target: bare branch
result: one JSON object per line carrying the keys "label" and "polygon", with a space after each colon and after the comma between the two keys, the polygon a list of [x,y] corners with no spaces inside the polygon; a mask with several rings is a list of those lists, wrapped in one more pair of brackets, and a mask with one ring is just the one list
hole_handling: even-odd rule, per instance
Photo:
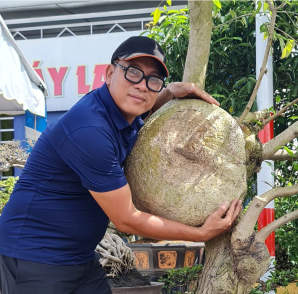
{"label": "bare branch", "polygon": [[272,12],[272,13],[269,30],[268,35],[268,39],[266,48],[262,65],[260,71],[259,76],[254,88],[253,92],[247,105],[245,109],[241,115],[238,119],[238,123],[241,124],[247,115],[251,108],[254,102],[259,88],[263,77],[266,71],[266,67],[271,47],[273,39],[275,23],[276,19],[277,11],[274,7],[270,2],[271,1],[266,1],[269,5]]}
{"label": "bare branch", "polygon": [[[277,10],[282,9],[287,3],[285,2],[283,3],[279,6],[275,9]],[[267,3],[270,1],[266,1]],[[270,4],[272,5],[271,2]]]}
{"label": "bare branch", "polygon": [[213,29],[216,29],[221,27],[225,25],[235,21],[240,18],[248,16],[252,16],[254,14],[252,13],[246,13],[248,14],[244,14],[234,18],[226,22],[219,25],[213,27]]}
{"label": "bare branch", "polygon": [[275,29],[281,32],[287,37],[292,40],[293,40],[293,41],[297,46],[298,42],[296,41],[297,40],[293,38],[293,37],[282,30],[276,27],[275,28]]}
{"label": "bare branch", "polygon": [[298,137],[298,121],[293,124],[287,129],[277,136],[268,142],[263,145],[262,160],[266,160],[271,158],[271,156],[275,154],[278,147],[283,146],[284,146],[295,138]]}
{"label": "bare branch", "polygon": [[286,197],[294,195],[298,193],[298,185],[294,185],[289,187],[277,187],[272,189],[260,196],[255,196],[253,199],[246,212],[240,221],[236,226],[232,235],[232,243],[238,239],[243,240],[247,239],[252,233],[254,229],[255,224],[258,218],[262,211],[269,202],[276,198],[281,197]]}
{"label": "bare branch", "polygon": [[271,116],[262,123],[262,125],[263,127],[269,123],[270,121],[274,120],[278,117],[282,115],[287,109],[293,105],[298,102],[298,98],[296,99],[284,107],[273,115]]}
{"label": "bare branch", "polygon": [[297,160],[298,158],[298,153],[293,151],[293,156],[290,156],[286,150],[278,150],[277,152],[272,155],[268,158],[265,159],[268,160],[279,161],[292,160]]}
{"label": "bare branch", "polygon": [[4,172],[8,171],[11,167],[16,167],[23,168],[25,164],[29,154],[27,152],[23,147],[22,149],[21,142],[19,141],[9,141],[0,145],[0,172]]}
{"label": "bare branch", "polygon": [[269,224],[261,230],[256,234],[256,239],[261,242],[264,242],[270,234],[278,228],[287,223],[298,218],[298,210],[296,210],[283,216]]}

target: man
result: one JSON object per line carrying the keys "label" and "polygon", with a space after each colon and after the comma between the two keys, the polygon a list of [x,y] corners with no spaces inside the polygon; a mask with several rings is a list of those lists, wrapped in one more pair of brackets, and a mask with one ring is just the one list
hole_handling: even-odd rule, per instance
{"label": "man", "polygon": [[239,214],[241,207],[240,201],[234,200],[230,206],[226,202],[207,219],[203,227],[195,228],[136,210],[132,202],[130,189],[123,172],[123,163],[136,141],[138,132],[144,124],[142,118],[155,110],[174,97],[183,97],[188,95],[201,98],[211,103],[217,103],[214,99],[191,83],[171,83],[164,90],[164,78],[168,76],[164,52],[156,42],[146,37],[131,37],[117,48],[106,71],[106,84],[88,94],[59,119],[48,127],[35,144],[13,193],[0,218],[0,268],[3,294],[102,294],[111,293],[104,271],[98,261],[99,256],[93,251],[104,235],[109,219],[122,231],[156,239],[200,241],[206,241],[229,230]]}

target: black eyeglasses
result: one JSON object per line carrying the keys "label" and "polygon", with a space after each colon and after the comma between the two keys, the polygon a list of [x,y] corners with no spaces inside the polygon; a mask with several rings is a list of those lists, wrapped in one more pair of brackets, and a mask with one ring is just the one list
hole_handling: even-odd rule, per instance
{"label": "black eyeglasses", "polygon": [[165,84],[164,80],[156,76],[150,75],[151,76],[146,76],[143,71],[133,66],[131,66],[125,67],[115,62],[113,63],[118,66],[124,70],[125,72],[125,76],[124,74],[125,79],[133,83],[137,84],[141,82],[144,78],[146,81],[146,85],[148,89],[154,92],[160,92],[165,85]]}

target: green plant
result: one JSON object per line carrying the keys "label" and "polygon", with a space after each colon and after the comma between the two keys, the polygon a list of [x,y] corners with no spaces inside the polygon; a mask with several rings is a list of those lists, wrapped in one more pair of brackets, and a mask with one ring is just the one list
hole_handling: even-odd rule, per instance
{"label": "green plant", "polygon": [[18,177],[11,177],[6,180],[2,181],[0,181],[0,213],[2,213],[2,211],[10,196],[18,179]]}
{"label": "green plant", "polygon": [[161,46],[166,54],[167,66],[169,70],[170,75],[167,82],[173,82],[182,81],[183,76],[183,72],[185,65],[185,61],[188,47],[189,35],[190,28],[189,25],[188,8],[183,9],[179,10],[174,10],[168,9],[166,5],[164,7],[164,11],[155,10],[155,14],[159,11],[160,17],[158,24],[160,25],[155,25],[155,20],[147,24],[148,31],[143,33],[148,34],[148,37],[155,39]]}
{"label": "green plant", "polygon": [[[276,293],[278,287],[287,287],[290,283],[295,282],[298,280],[298,268],[294,268],[286,270],[277,270],[275,267],[275,270],[271,272],[270,276],[266,282],[260,281],[259,282],[258,286],[252,289],[250,293],[251,294],[260,294],[267,293],[272,290]],[[297,285],[298,287],[298,283],[297,281]]]}
{"label": "green plant", "polygon": [[[202,270],[203,266],[201,265],[196,265],[192,267],[191,268],[187,267],[176,269],[172,269],[162,276],[158,281],[164,283],[163,290],[163,294],[173,293],[174,294],[178,294],[182,292],[176,291],[175,292],[175,288],[183,288],[183,292],[184,291],[188,290],[188,286],[192,283],[197,279],[199,274]],[[187,292],[190,293],[192,292]]]}
{"label": "green plant", "polygon": [[[292,263],[298,265],[298,246],[297,242],[298,238],[298,219],[292,221],[277,229],[275,233],[276,243],[280,250],[277,250],[276,257],[282,267],[281,262],[286,255]],[[294,161],[283,161],[275,163],[275,167],[276,185],[283,187],[296,185],[298,182],[298,161],[292,160]],[[276,218],[278,218],[285,214],[298,209],[298,195],[290,197],[284,197],[275,199],[275,210]],[[295,146],[289,146],[290,150],[294,150]],[[282,251],[281,255],[278,251]],[[298,149],[296,146],[296,153]]]}

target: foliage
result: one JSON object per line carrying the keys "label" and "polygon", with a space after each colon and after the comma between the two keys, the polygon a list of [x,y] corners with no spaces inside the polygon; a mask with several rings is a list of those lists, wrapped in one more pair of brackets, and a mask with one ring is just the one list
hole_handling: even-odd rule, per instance
{"label": "foliage", "polygon": [[[288,256],[291,261],[298,264],[298,220],[292,221],[277,229],[275,233],[276,242],[285,252]],[[298,161],[282,161],[275,164],[276,185],[283,187],[298,184]],[[284,215],[290,212],[298,209],[298,194],[290,197],[284,197],[275,199],[275,210],[276,218],[282,217]],[[296,151],[298,149],[296,146]],[[279,257],[280,259],[283,257]]]}
{"label": "foliage", "polygon": [[[267,293],[272,290],[276,293],[277,291],[277,287],[286,287],[291,283],[296,282],[298,278],[298,268],[295,268],[287,270],[282,270],[280,271],[275,269],[271,274],[266,282],[262,282],[261,280],[257,287],[251,290],[250,294],[260,294]],[[298,283],[297,281],[297,285],[298,287]]]}
{"label": "foliage", "polygon": [[[163,287],[163,294],[173,293],[171,294],[190,293],[192,292],[184,292],[185,291],[187,291],[187,285],[195,281],[198,277],[203,267],[202,265],[196,265],[191,268],[185,267],[186,268],[174,269],[170,270],[158,280],[166,284]],[[262,294],[272,290],[276,291],[276,287],[285,287],[289,285],[289,283],[296,282],[298,278],[298,267],[293,267],[286,270],[280,270],[276,268],[271,274],[266,282],[259,281],[258,286],[251,290],[250,294]],[[182,290],[183,292],[177,291],[174,290],[177,289]]]}
{"label": "foliage", "polygon": [[[221,107],[228,111],[233,115],[238,116],[243,110],[250,96],[256,81],[255,28],[255,17],[256,13],[254,1],[214,1],[213,14],[214,27],[211,40],[210,55],[206,79],[206,91],[218,99],[221,103]],[[293,101],[298,92],[298,86],[295,81],[298,71],[297,49],[297,3],[292,5],[287,5],[287,10],[278,14],[274,38],[273,51],[274,81],[274,94],[276,103],[275,108],[279,109],[289,102]],[[189,38],[189,29],[188,8],[180,10],[171,10],[165,5],[162,11],[159,7],[153,14],[155,19],[147,25],[148,29],[146,33],[160,43],[166,53],[168,67],[170,72],[169,82],[182,80]],[[297,106],[288,111],[284,117],[279,117],[275,126],[276,134],[284,130],[293,119],[298,117],[298,108]],[[260,28],[266,34],[267,24]],[[256,105],[254,105],[252,111],[256,110]]]}
{"label": "foliage", "polygon": [[[155,9],[154,16],[158,21],[159,25],[156,26],[154,21],[146,25],[149,30],[148,37],[155,39],[162,47],[166,54],[167,67],[168,67],[170,75],[167,82],[178,81],[182,81],[184,68],[185,66],[185,61],[187,53],[188,44],[190,27],[189,26],[189,19],[187,15],[188,10],[187,8],[179,10],[169,10],[166,5],[163,12],[160,9],[157,16]],[[160,18],[158,17],[159,14]]]}
{"label": "foliage", "polygon": [[8,201],[11,194],[18,179],[18,177],[11,177],[6,180],[2,181],[0,181],[0,189],[1,187],[0,194],[0,215],[5,205]]}
{"label": "foliage", "polygon": [[[256,81],[255,65],[256,61],[255,46],[255,36],[254,38],[255,24],[253,16],[254,10],[254,4],[250,1],[238,1],[235,3],[232,1],[223,1],[220,11],[213,15],[214,27],[212,34],[212,39],[210,49],[210,57],[207,71],[206,82],[206,90],[221,102],[221,107],[228,111],[231,115],[238,116],[241,114],[249,99]],[[255,104],[252,111],[257,109]]]}
{"label": "foliage", "polygon": [[[197,280],[199,274],[202,270],[203,266],[201,265],[195,265],[191,268],[187,267],[176,269],[172,269],[166,272],[159,280],[159,282],[163,282],[164,283],[163,290],[163,294],[173,293],[178,294],[179,292],[174,291],[176,287],[184,290],[182,291],[186,291],[188,287],[188,285]],[[172,291],[173,289],[174,293]]]}

